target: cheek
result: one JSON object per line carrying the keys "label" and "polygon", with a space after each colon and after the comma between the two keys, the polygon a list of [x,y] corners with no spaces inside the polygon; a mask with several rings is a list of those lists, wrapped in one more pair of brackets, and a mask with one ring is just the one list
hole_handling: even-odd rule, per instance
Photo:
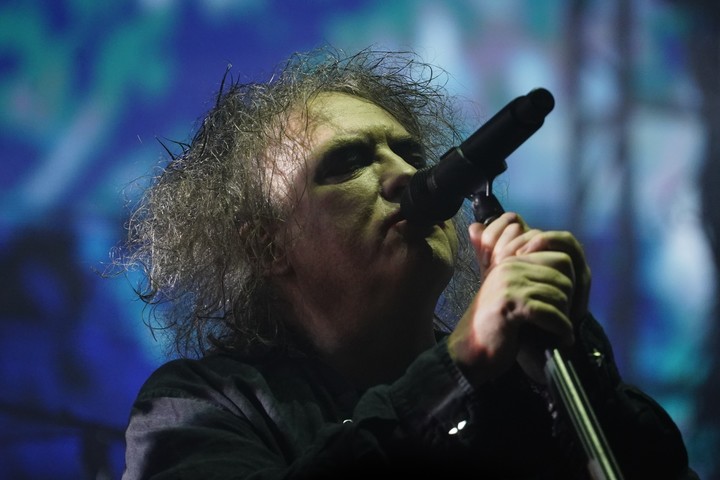
{"label": "cheek", "polygon": [[372,203],[363,198],[362,191],[349,185],[342,188],[336,186],[330,187],[317,187],[314,191],[306,193],[299,203],[290,220],[289,226],[295,239],[313,243],[319,251],[325,248],[333,250],[344,247],[358,248],[365,236],[373,216],[374,211]]}
{"label": "cheek", "polygon": [[319,187],[308,198],[310,207],[317,217],[325,223],[327,227],[343,230],[356,230],[361,229],[372,219],[375,212],[375,205],[376,195],[359,181],[353,181],[340,185]]}

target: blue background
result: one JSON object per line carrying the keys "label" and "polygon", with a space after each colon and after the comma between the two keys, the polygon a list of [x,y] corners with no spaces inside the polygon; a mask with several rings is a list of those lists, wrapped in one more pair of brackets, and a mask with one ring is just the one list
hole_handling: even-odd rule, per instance
{"label": "blue background", "polygon": [[156,137],[188,141],[198,118],[210,106],[228,63],[234,77],[260,79],[291,53],[329,43],[349,51],[371,46],[414,50],[449,71],[448,89],[464,98],[471,119],[465,128],[470,133],[511,99],[541,85],[555,93],[557,105],[540,131],[508,159],[509,169],[495,182],[496,192],[506,209],[519,211],[536,227],[572,230],[585,246],[593,272],[592,309],[612,339],[623,376],[652,394],[671,414],[683,431],[694,467],[704,479],[720,478],[720,397],[718,375],[720,336],[716,308],[719,225],[716,196],[720,94],[720,7],[709,1],[596,0],[592,1],[531,0],[475,1],[384,0],[304,1],[212,0],[61,0],[2,1],[0,7],[0,479],[118,478],[123,466],[123,432],[132,400],[146,376],[164,360],[161,339],[155,340],[143,324],[143,310],[126,277],[102,279],[111,251],[124,237],[123,225],[138,191],[127,186],[150,171],[164,155]]}

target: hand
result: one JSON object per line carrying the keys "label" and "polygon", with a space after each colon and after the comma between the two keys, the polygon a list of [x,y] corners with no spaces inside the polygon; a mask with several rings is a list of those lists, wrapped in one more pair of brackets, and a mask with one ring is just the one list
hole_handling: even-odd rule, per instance
{"label": "hand", "polygon": [[[483,281],[480,289],[449,339],[448,345],[451,357],[472,383],[479,384],[501,375],[517,360],[527,375],[536,381],[544,383],[545,379],[542,369],[544,363],[543,352],[550,342],[558,346],[570,346],[574,341],[573,322],[586,314],[589,294],[590,274],[581,246],[570,233],[529,229],[521,217],[513,213],[506,213],[486,227],[480,224],[471,225],[469,234],[480,264]],[[543,344],[538,344],[538,338],[543,339]]]}

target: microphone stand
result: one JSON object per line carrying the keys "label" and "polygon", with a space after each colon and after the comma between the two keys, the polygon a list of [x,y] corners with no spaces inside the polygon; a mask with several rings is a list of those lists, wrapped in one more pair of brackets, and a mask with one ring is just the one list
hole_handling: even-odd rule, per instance
{"label": "microphone stand", "polygon": [[[556,411],[559,406],[570,421],[578,439],[582,446],[587,458],[587,468],[593,480],[622,480],[623,477],[593,410],[572,364],[564,359],[558,348],[546,348],[544,370],[550,388],[551,400],[551,411]],[[486,177],[471,197],[475,220],[486,225],[490,223],[504,212],[503,207],[492,192],[492,178]]]}

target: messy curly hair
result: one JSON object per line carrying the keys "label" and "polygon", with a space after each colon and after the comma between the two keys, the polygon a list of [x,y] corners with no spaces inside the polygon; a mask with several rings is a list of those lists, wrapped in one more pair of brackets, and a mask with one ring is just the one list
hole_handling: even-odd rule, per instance
{"label": "messy curly hair", "polygon": [[[366,99],[387,110],[416,138],[423,142],[428,159],[435,159],[460,138],[455,128],[457,113],[444,89],[445,72],[419,60],[414,53],[365,50],[349,56],[328,47],[308,53],[295,54],[265,81],[244,83],[230,79],[227,71],[213,107],[203,119],[190,143],[178,143],[180,152],[169,152],[170,160],[153,179],[130,216],[123,267],[139,266],[145,275],[136,292],[152,311],[149,325],[170,334],[169,346],[182,356],[202,354],[215,350],[248,352],[263,348],[287,347],[291,342],[287,329],[273,307],[280,301],[262,269],[274,249],[268,233],[286,220],[289,206],[272,198],[270,190],[273,154],[281,142],[291,110],[304,107],[319,92],[342,92]],[[447,316],[454,312],[453,305],[466,305],[465,299],[445,293],[439,308]],[[465,220],[456,221],[460,238],[466,238]]]}

